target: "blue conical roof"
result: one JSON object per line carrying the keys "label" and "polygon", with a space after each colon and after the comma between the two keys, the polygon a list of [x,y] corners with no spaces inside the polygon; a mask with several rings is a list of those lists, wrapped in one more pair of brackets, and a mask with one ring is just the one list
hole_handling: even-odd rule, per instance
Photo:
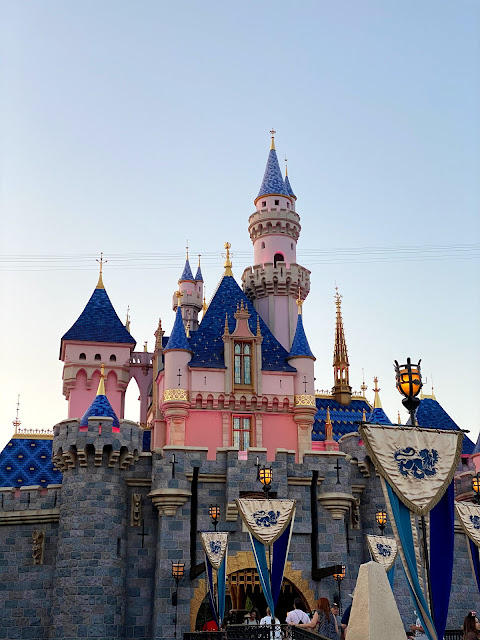
{"label": "blue conical roof", "polygon": [[480,453],[480,433],[477,440],[477,441],[474,448],[471,455]]}
{"label": "blue conical roof", "polygon": [[119,420],[106,396],[102,394],[98,394],[81,419],[80,426],[84,427],[88,426],[88,417],[108,417],[113,419],[112,427],[120,428]]}
{"label": "blue conical roof", "polygon": [[288,175],[286,175],[285,178],[285,187],[288,194],[289,195],[294,198],[296,198],[295,194],[294,193],[289,180]]}
{"label": "blue conical roof", "polygon": [[288,196],[289,194],[286,188],[280,168],[277,156],[275,149],[270,149],[263,179],[257,198],[270,194],[275,194]]}
{"label": "blue conical roof", "polygon": [[63,336],[62,340],[121,343],[136,344],[135,340],[122,323],[115,311],[105,289],[97,287],[90,298],[82,313],[75,323]]}
{"label": "blue conical roof", "polygon": [[200,266],[200,264],[197,269],[196,275],[195,278],[196,281],[203,281],[203,278]]}
{"label": "blue conical roof", "polygon": [[367,423],[376,424],[390,425],[392,424],[390,420],[384,411],[382,407],[377,407],[372,410],[367,419]]}
{"label": "blue conical roof", "polygon": [[181,276],[180,281],[189,280],[194,280],[188,257],[187,257],[184,269]]}
{"label": "blue conical roof", "polygon": [[315,358],[311,350],[304,330],[302,316],[299,312],[297,322],[296,330],[291,349],[288,358],[299,357],[309,357],[315,359]]}
{"label": "blue conical roof", "polygon": [[164,351],[167,351],[172,349],[181,350],[192,351],[188,341],[186,335],[180,306],[177,307],[175,320],[170,337]]}

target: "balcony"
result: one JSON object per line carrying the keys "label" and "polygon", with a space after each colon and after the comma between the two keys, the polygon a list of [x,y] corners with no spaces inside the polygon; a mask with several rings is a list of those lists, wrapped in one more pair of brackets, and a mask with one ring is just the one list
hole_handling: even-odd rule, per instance
{"label": "balcony", "polygon": [[241,640],[245,639],[252,640],[329,640],[318,633],[314,633],[309,630],[299,627],[287,625],[228,625],[225,631],[219,631],[215,632],[211,631],[183,633],[183,640]]}

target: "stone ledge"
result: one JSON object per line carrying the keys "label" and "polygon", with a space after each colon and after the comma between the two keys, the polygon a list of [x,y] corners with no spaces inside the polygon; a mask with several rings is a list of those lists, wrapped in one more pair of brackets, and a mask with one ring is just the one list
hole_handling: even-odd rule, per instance
{"label": "stone ledge", "polygon": [[325,509],[331,513],[333,519],[338,520],[342,519],[352,504],[355,504],[355,499],[353,495],[341,492],[328,492],[318,495],[318,500]]}
{"label": "stone ledge", "polygon": [[[287,485],[292,486],[311,486],[312,481],[312,477],[308,477],[288,476],[287,479]],[[319,476],[317,484],[319,487],[326,478],[320,477]]]}
{"label": "stone ledge", "polygon": [[[199,483],[226,483],[226,474],[221,474],[199,473],[198,478]],[[193,472],[186,472],[185,475],[187,479],[191,482],[193,478]]]}
{"label": "stone ledge", "polygon": [[140,487],[150,487],[152,482],[151,478],[126,478],[126,482],[127,486]]}
{"label": "stone ledge", "polygon": [[0,511],[0,525],[32,524],[54,522],[59,522],[59,508],[52,509],[25,510],[19,511]]}

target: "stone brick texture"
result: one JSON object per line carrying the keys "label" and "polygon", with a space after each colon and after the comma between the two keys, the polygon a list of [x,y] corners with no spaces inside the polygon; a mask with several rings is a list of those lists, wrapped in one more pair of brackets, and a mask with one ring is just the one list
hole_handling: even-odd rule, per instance
{"label": "stone brick texture", "polygon": [[[348,437],[340,444],[346,456],[308,454],[300,465],[291,453],[279,451],[274,461],[267,461],[265,450],[251,450],[247,460],[239,460],[237,450],[219,450],[216,460],[207,460],[207,450],[191,448],[167,448],[143,454],[128,469],[109,468],[107,452],[99,467],[89,457],[87,466],[65,470],[61,489],[22,491],[8,491],[3,494],[2,512],[60,508],[59,522],[0,526],[0,638],[49,638],[57,640],[92,638],[157,640],[173,638],[175,610],[171,603],[176,587],[171,575],[173,561],[185,562],[185,576],[178,585],[177,638],[190,629],[190,607],[194,592],[204,575],[190,580],[191,558],[190,541],[192,508],[190,500],[181,505],[174,516],[160,515],[148,495],[153,489],[192,489],[191,477],[195,468],[199,469],[197,531],[213,530],[207,509],[211,503],[221,507],[220,530],[230,531],[229,555],[251,550],[239,516],[235,522],[225,522],[226,507],[243,492],[260,491],[255,462],[273,467],[273,489],[280,498],[290,497],[297,501],[296,519],[289,557],[293,569],[299,570],[316,597],[338,598],[338,585],[331,576],[319,582],[312,581],[310,487],[312,471],[318,471],[318,567],[345,563],[347,576],[340,586],[343,607],[351,602],[348,595],[354,587],[359,565],[370,560],[364,534],[377,532],[374,512],[385,505],[379,480],[356,437]],[[458,530],[455,536],[455,562],[448,628],[459,628],[468,609],[480,610],[480,600],[471,568],[465,536]],[[322,504],[321,495],[334,492],[352,495],[360,500],[358,523],[353,521],[349,512],[337,520]],[[401,563],[397,558],[394,593],[405,627],[414,621],[413,607]],[[32,532],[38,529],[46,531],[44,565],[35,566],[32,557]],[[142,496],[141,519],[143,527],[131,526],[130,516],[133,492]],[[203,562],[203,551],[197,534],[195,564]],[[306,484],[290,483],[287,478],[305,479]],[[174,478],[171,465],[173,453],[176,460]],[[75,444],[65,437],[62,446]],[[388,522],[385,535],[393,534]],[[218,482],[212,481],[212,475],[219,475]],[[202,474],[208,474],[208,482],[202,480]]]}

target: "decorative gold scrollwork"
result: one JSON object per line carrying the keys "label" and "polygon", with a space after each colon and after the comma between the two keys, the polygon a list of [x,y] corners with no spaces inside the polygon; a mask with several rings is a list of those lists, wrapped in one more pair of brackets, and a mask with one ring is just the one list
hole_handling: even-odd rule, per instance
{"label": "decorative gold scrollwork", "polygon": [[295,395],[294,402],[295,406],[310,406],[315,407],[316,405],[315,400],[315,396],[313,395],[306,394],[302,394],[300,395]]}
{"label": "decorative gold scrollwork", "polygon": [[163,398],[163,402],[170,401],[188,401],[188,391],[180,388],[174,389],[168,389],[164,391]]}

